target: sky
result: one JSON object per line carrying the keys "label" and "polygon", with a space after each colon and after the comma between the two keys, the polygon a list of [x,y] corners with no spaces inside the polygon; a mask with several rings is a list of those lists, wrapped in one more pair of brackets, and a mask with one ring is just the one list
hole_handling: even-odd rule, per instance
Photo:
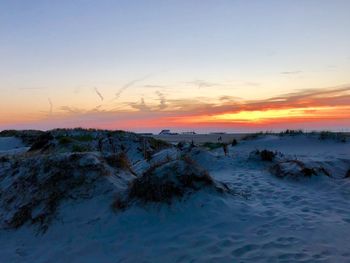
{"label": "sky", "polygon": [[0,129],[49,129],[61,127],[78,127],[129,130],[139,132],[155,132],[167,128],[177,131],[192,131],[203,132],[218,131],[239,132],[293,129],[350,131],[350,1],[346,0],[249,0],[172,0],[137,0],[133,1],[103,0],[32,0],[0,0]]}

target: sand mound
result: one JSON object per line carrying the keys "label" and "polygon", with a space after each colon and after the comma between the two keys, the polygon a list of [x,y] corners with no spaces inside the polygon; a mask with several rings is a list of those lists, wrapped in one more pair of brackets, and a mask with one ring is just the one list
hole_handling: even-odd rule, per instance
{"label": "sand mound", "polygon": [[302,178],[322,175],[326,176],[330,176],[329,172],[324,168],[322,167],[309,167],[305,165],[306,164],[298,160],[286,160],[288,161],[283,161],[276,164],[270,168],[270,171],[276,176],[280,178],[285,178],[300,179]]}
{"label": "sand mound", "polygon": [[0,205],[3,209],[0,212],[0,225],[6,228],[17,228],[28,222],[32,224],[37,224],[40,230],[46,230],[50,222],[54,218],[58,205],[65,199],[69,198],[74,199],[91,197],[95,188],[94,182],[107,172],[103,164],[99,161],[98,157],[91,154],[61,154],[49,156],[34,156],[30,158],[3,160],[0,175],[0,179],[1,194]]}
{"label": "sand mound", "polygon": [[115,207],[124,208],[134,201],[138,201],[144,203],[154,202],[170,204],[175,198],[181,198],[196,191],[207,188],[220,192],[228,191],[228,188],[224,185],[215,181],[208,173],[208,172],[189,158],[185,158],[181,160],[176,160],[153,166],[142,175],[131,182],[127,191],[127,196],[124,200],[118,199],[116,202]]}

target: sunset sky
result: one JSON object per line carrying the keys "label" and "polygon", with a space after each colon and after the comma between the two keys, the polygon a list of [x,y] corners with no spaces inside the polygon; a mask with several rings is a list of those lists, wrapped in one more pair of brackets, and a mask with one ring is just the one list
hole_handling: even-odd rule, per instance
{"label": "sunset sky", "polygon": [[350,1],[346,0],[263,0],[197,0],[176,1],[160,0],[139,1],[75,0],[48,1],[40,0],[0,0],[0,130],[12,128],[19,129],[27,128],[44,129],[63,127],[82,127],[120,129],[142,132],[155,132],[167,127],[175,131],[194,130],[200,132],[217,131],[221,130],[235,132],[264,130],[305,129],[350,130]]}

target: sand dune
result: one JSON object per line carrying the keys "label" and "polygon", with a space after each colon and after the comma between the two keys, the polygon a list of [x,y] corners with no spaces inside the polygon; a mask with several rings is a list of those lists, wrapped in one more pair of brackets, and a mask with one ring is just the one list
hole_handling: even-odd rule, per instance
{"label": "sand dune", "polygon": [[[21,153],[6,155],[9,160],[1,160],[0,185],[4,198],[16,188],[9,188],[9,184],[16,182],[16,178],[27,177],[27,173],[15,172],[15,177],[9,177],[4,170],[9,171],[17,158],[32,158],[40,161],[37,165],[28,159],[23,159],[22,172],[29,167],[39,167],[49,160],[53,168],[64,159],[67,167],[76,167],[76,172],[100,178],[87,188],[90,195],[83,197],[79,188],[71,189],[73,198],[68,197],[60,202],[54,216],[45,233],[37,234],[37,224],[27,221],[17,229],[0,229],[0,262],[348,262],[350,258],[348,246],[349,242],[350,220],[349,193],[350,179],[345,177],[350,167],[350,141],[342,142],[332,139],[319,140],[318,135],[279,136],[273,135],[262,135],[250,140],[241,141],[235,146],[229,146],[226,157],[222,148],[210,150],[197,146],[185,145],[182,150],[172,146],[154,151],[148,161],[138,149],[145,143],[141,137],[130,134],[115,134],[109,137],[105,133],[92,133],[91,141],[82,143],[91,146],[90,151],[72,152],[69,145],[54,144],[42,152],[34,152],[24,157]],[[189,193],[183,198],[173,200],[171,204],[133,202],[125,209],[116,212],[110,207],[117,194],[122,195],[127,192],[129,182],[140,176],[152,166],[183,158],[185,155],[207,172],[216,182],[227,186],[231,193],[220,193],[204,187]],[[315,173],[310,175],[292,169],[296,177],[278,177],[271,172],[271,167],[287,161],[297,161],[310,170],[314,169]],[[117,149],[123,144],[134,174],[117,166],[110,166],[109,159],[114,150],[108,146],[112,142]],[[271,161],[267,161],[259,154],[263,149],[276,153]],[[32,197],[28,195],[24,198],[15,197],[16,206],[6,205],[14,209]],[[0,207],[2,219],[15,210],[7,210],[3,200]],[[50,178],[52,170],[42,171],[38,169],[39,178]],[[14,139],[2,138],[2,150],[9,142],[18,143]],[[97,150],[99,138],[104,143],[102,152]],[[82,139],[81,135],[66,133],[68,137]],[[326,169],[329,175],[318,172],[320,167]],[[108,175],[98,175],[101,168]]]}

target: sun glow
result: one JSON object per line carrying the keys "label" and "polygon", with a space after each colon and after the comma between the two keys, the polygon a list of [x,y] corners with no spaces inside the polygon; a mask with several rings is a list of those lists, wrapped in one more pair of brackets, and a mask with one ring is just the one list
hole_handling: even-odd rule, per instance
{"label": "sun glow", "polygon": [[297,108],[295,109],[277,109],[265,110],[247,111],[243,111],[235,113],[226,113],[218,115],[212,116],[213,120],[218,120],[231,121],[229,120],[238,121],[252,121],[256,122],[263,121],[267,119],[289,118],[298,117],[312,117],[318,115],[314,112],[321,110],[327,110],[323,108],[322,109],[318,108]]}
{"label": "sun glow", "polygon": [[[230,112],[219,114],[214,115],[210,115],[194,116],[187,120],[193,123],[200,123],[205,122],[210,123],[233,122],[260,123],[268,122],[281,119],[286,120],[290,119],[291,121],[294,119],[322,119],[342,117],[349,116],[350,108],[348,105],[343,107],[310,107],[298,108],[278,109],[256,110],[251,111],[245,110],[240,111],[236,112]],[[185,121],[183,118],[181,121]]]}

